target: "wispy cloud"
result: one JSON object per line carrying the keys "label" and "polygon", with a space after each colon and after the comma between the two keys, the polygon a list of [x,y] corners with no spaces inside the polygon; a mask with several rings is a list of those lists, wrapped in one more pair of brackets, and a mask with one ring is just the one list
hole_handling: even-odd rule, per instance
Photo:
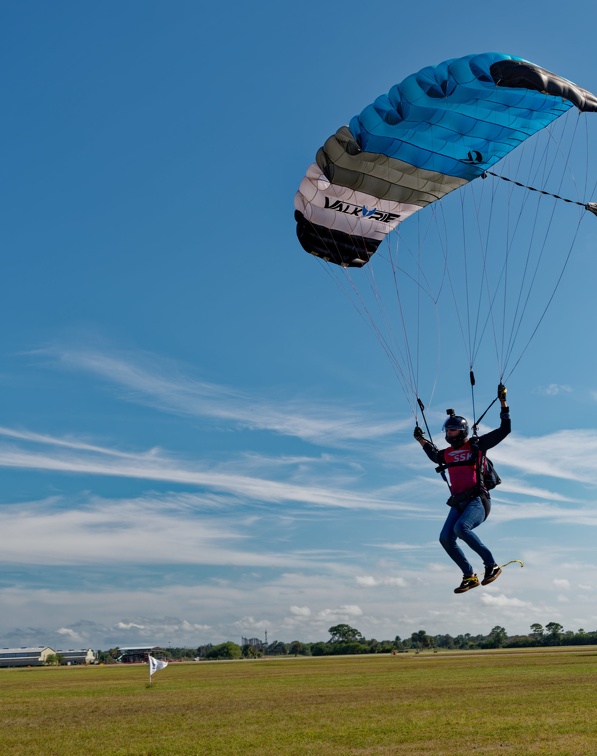
{"label": "wispy cloud", "polygon": [[112,566],[119,564],[156,565],[163,564],[208,565],[308,569],[331,561],[331,551],[295,550],[287,547],[283,552],[265,546],[260,535],[262,527],[260,518],[236,515],[232,523],[228,514],[207,516],[202,506],[202,498],[167,494],[127,500],[108,500],[94,497],[88,502],[75,508],[62,508],[60,499],[1,507],[0,522],[6,543],[0,554],[0,562],[7,564],[84,566],[106,563],[107,555]]}
{"label": "wispy cloud", "polygon": [[39,350],[33,354],[45,356],[63,369],[87,372],[115,386],[126,400],[151,406],[162,411],[185,416],[210,418],[254,430],[259,429],[299,438],[317,444],[342,445],[355,440],[370,440],[386,437],[405,427],[405,422],[374,416],[370,412],[333,404],[330,400],[317,402],[313,399],[282,397],[266,401],[235,389],[196,379],[187,375],[179,365],[150,355],[111,354],[99,351],[68,349],[54,347]]}
{"label": "wispy cloud", "polygon": [[554,586],[560,589],[568,589],[570,588],[570,584],[569,580],[565,579],[554,579],[553,582]]}
{"label": "wispy cloud", "polygon": [[506,596],[502,593],[497,595],[486,593],[481,596],[481,602],[487,606],[498,607],[523,607],[528,606],[528,603],[516,598]]}
{"label": "wispy cloud", "polygon": [[593,430],[565,430],[539,437],[526,437],[518,433],[511,435],[498,446],[491,450],[491,457],[494,462],[507,465],[530,475],[539,475],[548,478],[558,478],[577,481],[597,486],[597,432]]}
{"label": "wispy cloud", "polygon": [[357,584],[361,587],[372,588],[382,586],[404,587],[408,584],[405,579],[401,577],[397,577],[385,576],[381,577],[367,576],[357,576],[356,579]]}
{"label": "wispy cloud", "polygon": [[62,627],[55,631],[60,636],[66,639],[70,642],[79,644],[85,641],[84,637],[80,634],[71,628]]}
{"label": "wispy cloud", "polygon": [[40,451],[9,443],[0,444],[0,466],[6,467],[121,477],[181,484],[224,492],[255,501],[275,503],[293,502],[329,507],[387,509],[394,510],[416,509],[414,505],[404,503],[369,492],[358,492],[325,486],[301,484],[214,470],[208,465],[177,459],[158,449],[152,449],[146,452],[132,453],[58,438],[0,428],[0,435],[21,438],[49,448]]}
{"label": "wispy cloud", "polygon": [[586,507],[572,506],[559,506],[542,501],[537,502],[513,503],[505,504],[504,502],[496,503],[492,506],[492,521],[503,523],[512,521],[533,520],[543,522],[550,521],[562,524],[572,524],[578,526],[586,526],[593,527],[597,526],[597,514],[593,502],[587,502]]}
{"label": "wispy cloud", "polygon": [[560,394],[566,393],[570,393],[574,390],[570,386],[565,384],[561,384],[551,383],[551,384],[536,387],[532,392],[543,396],[556,396]]}

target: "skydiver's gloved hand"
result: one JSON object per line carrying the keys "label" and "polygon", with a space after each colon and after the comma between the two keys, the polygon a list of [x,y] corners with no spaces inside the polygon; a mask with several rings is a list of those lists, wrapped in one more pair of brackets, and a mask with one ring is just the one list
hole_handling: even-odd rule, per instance
{"label": "skydiver's gloved hand", "polygon": [[500,416],[502,423],[510,420],[509,408],[507,402],[507,390],[503,383],[500,382],[498,386],[497,396],[500,401],[501,407]]}
{"label": "skydiver's gloved hand", "polygon": [[507,402],[507,390],[504,384],[500,382],[499,386],[498,384],[497,395],[498,399],[504,404],[508,403]]}
{"label": "skydiver's gloved hand", "polygon": [[413,435],[414,439],[416,440],[420,442],[420,441],[425,440],[424,433],[423,429],[419,426],[417,425],[414,430]]}

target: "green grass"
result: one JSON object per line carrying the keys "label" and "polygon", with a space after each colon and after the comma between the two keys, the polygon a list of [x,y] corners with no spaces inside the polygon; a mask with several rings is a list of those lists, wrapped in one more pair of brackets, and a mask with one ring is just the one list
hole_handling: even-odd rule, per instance
{"label": "green grass", "polygon": [[376,656],[273,659],[235,662],[173,663],[155,675],[149,688],[147,666],[117,666],[15,669],[0,669],[0,754],[54,754],[64,756],[75,754],[258,754],[269,755],[392,754],[457,756],[463,754],[573,755],[597,754],[597,649],[593,647],[568,647],[559,649],[481,652],[449,652]]}

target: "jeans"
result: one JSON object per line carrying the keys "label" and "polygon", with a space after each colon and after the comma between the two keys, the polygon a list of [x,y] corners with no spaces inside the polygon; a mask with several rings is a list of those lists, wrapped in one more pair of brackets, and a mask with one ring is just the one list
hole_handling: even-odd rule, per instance
{"label": "jeans", "polygon": [[485,510],[480,497],[476,497],[468,505],[462,514],[455,508],[451,507],[441,532],[439,540],[442,546],[449,556],[460,568],[465,576],[472,576],[474,570],[457,543],[457,538],[462,540],[476,553],[481,557],[485,566],[494,565],[495,561],[491,552],[472,531],[485,520]]}

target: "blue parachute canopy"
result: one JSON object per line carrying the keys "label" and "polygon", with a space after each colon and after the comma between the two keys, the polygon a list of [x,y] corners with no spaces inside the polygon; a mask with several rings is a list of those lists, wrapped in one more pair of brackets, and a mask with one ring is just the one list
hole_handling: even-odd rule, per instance
{"label": "blue parachute canopy", "polygon": [[589,92],[562,78],[520,58],[500,53],[483,53],[450,60],[411,75],[382,95],[327,140],[301,183],[295,202],[298,239],[305,250],[328,261],[349,267],[359,267],[366,264],[385,236],[410,215],[484,173],[526,139],[551,123],[574,105],[581,111],[597,111],[597,98]]}

